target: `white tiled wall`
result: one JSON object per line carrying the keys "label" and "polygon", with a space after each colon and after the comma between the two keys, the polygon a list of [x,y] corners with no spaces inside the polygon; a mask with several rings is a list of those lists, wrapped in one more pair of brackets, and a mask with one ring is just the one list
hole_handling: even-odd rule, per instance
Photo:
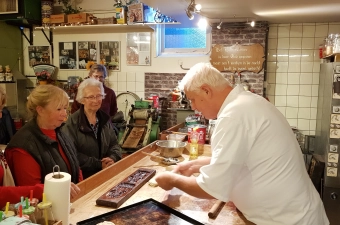
{"label": "white tiled wall", "polygon": [[106,81],[107,86],[111,87],[115,92],[117,95],[123,92],[129,91],[134,93],[138,95],[139,97],[144,98],[145,94],[143,93],[145,92],[144,87],[144,72],[112,72],[109,76]]}
{"label": "white tiled wall", "polygon": [[300,24],[271,24],[269,30],[267,65],[267,91],[269,100],[278,108],[287,119],[291,126],[295,126],[305,135],[309,134],[314,135],[316,126],[317,100],[318,92],[320,60],[319,57],[319,45],[323,43],[323,39],[330,33],[340,33],[340,23],[304,23]]}

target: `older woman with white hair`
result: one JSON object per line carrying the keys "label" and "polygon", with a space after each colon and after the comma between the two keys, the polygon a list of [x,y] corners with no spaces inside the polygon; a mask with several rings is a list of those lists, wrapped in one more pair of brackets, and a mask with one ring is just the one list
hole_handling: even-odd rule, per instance
{"label": "older woman with white hair", "polygon": [[103,112],[100,108],[105,95],[103,85],[100,81],[90,78],[83,81],[78,88],[78,91],[76,99],[81,105],[80,109],[71,115],[66,122],[66,123],[61,129],[72,138],[76,146],[78,153],[78,160],[83,173],[84,179],[113,164],[122,158],[116,135],[110,121],[110,116]]}
{"label": "older woman with white hair", "polygon": [[[104,91],[106,96],[105,97],[102,101],[100,109],[106,113],[112,118],[116,114],[118,109],[117,106],[117,101],[115,91],[110,88],[105,86],[104,81],[108,74],[105,66],[100,64],[95,64],[91,66],[88,76],[88,78],[92,78],[97,80],[104,84],[103,85]],[[81,105],[78,101],[74,101],[71,107],[71,112],[72,114],[78,110],[81,106]]]}

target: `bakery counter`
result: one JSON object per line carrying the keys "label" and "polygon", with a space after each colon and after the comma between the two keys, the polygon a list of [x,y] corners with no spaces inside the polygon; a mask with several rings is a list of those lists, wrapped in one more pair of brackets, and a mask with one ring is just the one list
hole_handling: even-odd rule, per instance
{"label": "bakery counter", "polygon": [[[111,166],[78,184],[82,192],[72,202],[70,217],[70,223],[74,225],[78,222],[109,212],[116,209],[96,205],[96,200],[105,193],[140,168],[152,169],[156,170],[156,174],[172,170],[172,166],[168,166],[162,163],[159,159],[145,155],[142,151],[156,155],[158,155],[157,148],[154,142],[130,155]],[[215,220],[208,217],[208,213],[217,200],[199,199],[191,196],[177,189],[166,191],[158,187],[153,187],[146,183],[120,206],[120,208],[151,198],[168,206],[204,224],[219,224],[242,225],[248,225],[253,224],[245,219],[239,211],[230,203],[225,204]],[[210,145],[200,146],[199,158],[211,156]],[[184,161],[189,159],[188,145],[179,161]]]}

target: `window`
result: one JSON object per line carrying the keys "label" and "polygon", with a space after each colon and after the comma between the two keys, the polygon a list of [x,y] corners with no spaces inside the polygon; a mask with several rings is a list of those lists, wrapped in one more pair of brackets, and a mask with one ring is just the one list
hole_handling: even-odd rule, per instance
{"label": "window", "polygon": [[[192,55],[192,56],[208,54],[211,48],[211,29],[209,26],[203,29],[198,27],[195,23],[190,24],[166,24],[158,25],[156,30],[157,40],[157,56],[175,56]],[[184,18],[184,20],[188,20],[188,18]]]}

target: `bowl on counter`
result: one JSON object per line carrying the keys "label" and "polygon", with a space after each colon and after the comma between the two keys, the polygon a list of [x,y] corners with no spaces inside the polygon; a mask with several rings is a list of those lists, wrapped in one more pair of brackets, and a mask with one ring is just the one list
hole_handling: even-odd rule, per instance
{"label": "bowl on counter", "polygon": [[171,157],[171,158],[180,157],[182,154],[185,147],[187,143],[185,142],[173,140],[164,140],[156,142],[156,144],[158,148],[158,150],[161,156],[168,158]]}

